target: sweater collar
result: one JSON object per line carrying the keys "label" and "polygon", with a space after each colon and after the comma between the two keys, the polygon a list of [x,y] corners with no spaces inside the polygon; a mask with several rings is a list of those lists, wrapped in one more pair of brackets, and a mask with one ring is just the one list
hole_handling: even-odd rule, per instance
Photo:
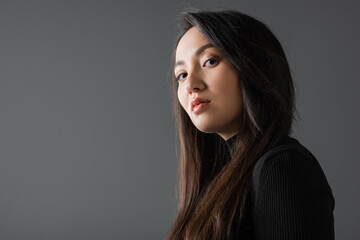
{"label": "sweater collar", "polygon": [[236,134],[224,142],[226,143],[228,152],[231,153],[232,156],[234,152],[232,151],[234,151],[235,141],[238,135],[239,134]]}

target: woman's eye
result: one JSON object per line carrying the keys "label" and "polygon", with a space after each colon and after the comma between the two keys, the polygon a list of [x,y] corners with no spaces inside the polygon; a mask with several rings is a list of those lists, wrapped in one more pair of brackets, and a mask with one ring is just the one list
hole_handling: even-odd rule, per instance
{"label": "woman's eye", "polygon": [[176,77],[178,81],[182,81],[185,77],[186,79],[187,74],[188,73],[182,73],[180,74]]}
{"label": "woman's eye", "polygon": [[209,59],[203,64],[206,66],[211,66],[215,65],[218,61],[217,59],[211,58],[213,59]]}

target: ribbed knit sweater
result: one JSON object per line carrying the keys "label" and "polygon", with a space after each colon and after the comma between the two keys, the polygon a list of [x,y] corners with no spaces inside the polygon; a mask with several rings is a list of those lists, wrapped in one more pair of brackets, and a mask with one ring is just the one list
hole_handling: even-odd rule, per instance
{"label": "ribbed knit sweater", "polygon": [[[239,226],[235,226],[234,239],[278,240],[282,239],[291,240],[311,240],[334,239],[334,220],[333,213],[335,202],[332,192],[323,171],[316,158],[303,146],[294,138],[286,136],[272,149],[265,153],[258,161],[255,166],[252,177],[252,188],[247,199],[244,216]],[[226,145],[228,146],[229,154],[233,152],[235,135],[226,141]]]}

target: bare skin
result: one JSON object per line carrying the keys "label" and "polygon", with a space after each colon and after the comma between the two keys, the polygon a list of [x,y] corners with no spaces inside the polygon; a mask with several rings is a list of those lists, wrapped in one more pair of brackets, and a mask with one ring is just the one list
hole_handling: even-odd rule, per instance
{"label": "bare skin", "polygon": [[[174,72],[179,82],[178,93],[178,99],[180,103],[189,116],[196,128],[205,133],[218,133],[225,141],[238,133],[241,122],[241,113],[243,106],[242,96],[240,83],[237,72],[219,50],[215,48],[201,32],[195,27],[191,27],[180,40],[176,50],[176,62]],[[192,111],[191,101],[197,97],[207,99],[211,102],[198,111]]]}

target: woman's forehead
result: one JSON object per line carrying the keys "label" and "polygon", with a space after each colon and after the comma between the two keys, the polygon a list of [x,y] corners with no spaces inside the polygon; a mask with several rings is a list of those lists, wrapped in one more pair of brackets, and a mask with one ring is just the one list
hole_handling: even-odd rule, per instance
{"label": "woman's forehead", "polygon": [[210,43],[210,41],[206,38],[204,34],[200,32],[200,30],[196,27],[192,27],[183,35],[178,44],[176,49],[176,53],[175,57],[176,61],[182,60],[182,58],[183,58],[194,55],[198,49],[206,44]]}

